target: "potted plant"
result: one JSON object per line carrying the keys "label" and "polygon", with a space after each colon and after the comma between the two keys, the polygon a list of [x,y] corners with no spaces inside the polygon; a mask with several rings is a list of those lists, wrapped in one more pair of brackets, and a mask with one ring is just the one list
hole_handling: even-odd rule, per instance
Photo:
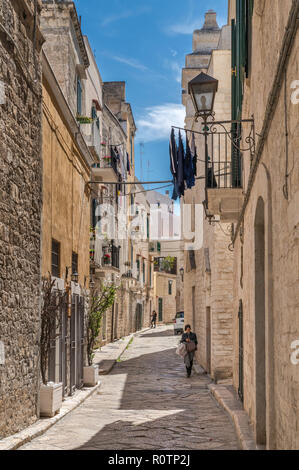
{"label": "potted plant", "polygon": [[52,417],[60,410],[62,403],[62,383],[48,382],[48,365],[51,342],[59,335],[57,332],[59,328],[61,307],[62,309],[65,304],[65,299],[66,293],[55,289],[55,282],[57,281],[51,279],[51,275],[50,274],[42,280],[42,298],[41,321],[40,352],[40,366],[42,382],[40,388],[40,416],[48,417]]}
{"label": "potted plant", "polygon": [[104,255],[104,264],[106,265],[110,264],[111,255],[107,253],[105,254]]}
{"label": "potted plant", "polygon": [[87,331],[87,359],[88,365],[84,367],[83,372],[84,386],[95,386],[98,382],[98,366],[93,363],[95,345],[98,339],[103,315],[114,303],[117,287],[114,285],[106,286],[102,283],[101,286],[97,288],[93,287],[90,291],[90,305],[88,315],[86,320],[87,324],[86,333]]}

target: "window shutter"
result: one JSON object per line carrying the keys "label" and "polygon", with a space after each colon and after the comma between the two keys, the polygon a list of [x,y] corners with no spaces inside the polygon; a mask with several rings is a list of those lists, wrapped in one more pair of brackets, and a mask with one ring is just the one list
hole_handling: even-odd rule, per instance
{"label": "window shutter", "polygon": [[251,64],[252,44],[252,20],[253,12],[254,0],[246,0],[246,51],[245,49],[246,57],[245,66],[246,78],[248,78],[250,73]]}

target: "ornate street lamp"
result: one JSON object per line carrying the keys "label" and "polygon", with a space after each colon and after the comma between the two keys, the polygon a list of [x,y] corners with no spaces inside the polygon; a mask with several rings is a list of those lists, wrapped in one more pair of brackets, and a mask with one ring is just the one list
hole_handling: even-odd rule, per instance
{"label": "ornate street lamp", "polygon": [[195,120],[197,123],[198,117],[201,117],[204,125],[203,132],[205,140],[205,175],[206,181],[205,188],[206,196],[204,205],[207,204],[208,196],[207,198],[208,176],[208,135],[209,129],[207,120],[210,116],[214,121],[214,114],[213,110],[216,93],[218,89],[218,80],[202,72],[188,83],[188,91],[191,97],[195,110]]}
{"label": "ornate street lamp", "polygon": [[181,280],[183,283],[184,275],[184,269],[182,266],[180,269]]}
{"label": "ornate street lamp", "polygon": [[188,83],[188,91],[191,97],[195,110],[195,115],[197,119],[200,115],[201,117],[206,118],[211,115],[212,115],[213,111],[215,96],[218,89],[218,80],[202,72]]}

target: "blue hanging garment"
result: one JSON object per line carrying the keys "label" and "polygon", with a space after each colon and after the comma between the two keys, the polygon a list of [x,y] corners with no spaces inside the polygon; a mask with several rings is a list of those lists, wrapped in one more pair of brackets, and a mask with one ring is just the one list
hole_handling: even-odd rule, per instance
{"label": "blue hanging garment", "polygon": [[184,166],[185,153],[184,149],[183,142],[181,135],[181,133],[179,130],[179,138],[178,151],[177,156],[178,154],[177,161],[178,161],[177,178],[178,196],[180,197],[184,195],[185,187]]}
{"label": "blue hanging garment", "polygon": [[195,185],[194,169],[193,168],[192,157],[187,135],[186,136],[186,153],[184,161],[184,180],[185,178],[187,188],[190,189]]}
{"label": "blue hanging garment", "polygon": [[174,185],[172,197],[173,200],[177,200],[178,196],[177,181],[177,147],[175,138],[174,129],[172,128],[170,137],[169,146],[170,166],[170,170],[173,176],[173,183]]}
{"label": "blue hanging garment", "polygon": [[194,132],[192,132],[191,143],[191,150],[192,162],[194,175],[196,178],[197,174],[197,150],[195,145],[195,141]]}

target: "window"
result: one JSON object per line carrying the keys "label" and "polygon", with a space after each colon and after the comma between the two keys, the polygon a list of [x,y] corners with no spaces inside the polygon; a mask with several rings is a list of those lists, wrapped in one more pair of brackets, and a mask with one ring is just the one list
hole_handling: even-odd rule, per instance
{"label": "window", "polygon": [[82,115],[82,87],[81,82],[78,76],[77,81],[77,113],[78,115]]}
{"label": "window", "polygon": [[52,238],[52,242],[51,261],[51,268],[52,276],[60,278],[60,243],[53,239]]}
{"label": "window", "polygon": [[136,260],[137,270],[137,279],[139,282],[140,276],[140,260],[138,259]]}
{"label": "window", "polygon": [[74,252],[72,252],[72,274],[77,273],[78,273],[78,254]]}
{"label": "window", "polygon": [[91,114],[91,118],[94,120],[98,119],[97,118],[97,114],[96,107],[94,106],[92,106]]}
{"label": "window", "polygon": [[173,281],[171,280],[169,280],[168,283],[168,294],[171,295],[172,295],[172,285]]}
{"label": "window", "polygon": [[100,129],[100,123],[99,119],[97,115],[97,110],[95,106],[93,104],[91,111],[91,117],[96,124],[97,128]]}
{"label": "window", "polygon": [[150,233],[148,232],[150,232],[150,228],[149,215],[147,215],[147,239],[149,240]]}
{"label": "window", "polygon": [[131,134],[130,139],[130,145],[131,161],[131,168],[133,165],[133,139]]}

